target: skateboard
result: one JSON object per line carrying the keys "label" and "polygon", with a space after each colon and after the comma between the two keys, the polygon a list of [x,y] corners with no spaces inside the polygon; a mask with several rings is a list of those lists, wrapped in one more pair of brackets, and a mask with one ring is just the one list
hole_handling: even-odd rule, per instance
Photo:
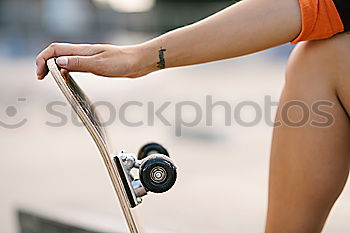
{"label": "skateboard", "polygon": [[[113,153],[108,135],[92,103],[87,96],[74,80],[68,73],[61,72],[55,61],[55,58],[51,58],[46,62],[49,70],[59,88],[69,103],[81,120],[93,139],[98,149],[108,173],[113,186],[128,227],[131,233],[143,233],[142,229],[135,216],[134,208],[141,204],[142,198],[150,192],[157,193],[162,193],[168,191],[175,183],[177,175],[177,169],[174,163],[170,158],[168,152],[164,147],[157,143],[149,143],[140,148],[137,154],[127,152],[122,150],[117,153]],[[133,170],[138,170],[138,172],[130,172]]]}

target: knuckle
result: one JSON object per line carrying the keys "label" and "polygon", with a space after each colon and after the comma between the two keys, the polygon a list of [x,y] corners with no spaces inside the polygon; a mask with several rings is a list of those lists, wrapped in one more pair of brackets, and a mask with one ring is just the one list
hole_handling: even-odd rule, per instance
{"label": "knuckle", "polygon": [[60,43],[53,42],[55,43],[51,43],[46,50],[47,53],[50,54],[49,57],[54,56],[56,56],[56,52],[58,48],[59,44]]}
{"label": "knuckle", "polygon": [[84,51],[88,54],[93,53],[93,52],[95,49],[95,47],[91,45],[86,45],[81,49]]}
{"label": "knuckle", "polygon": [[81,68],[81,59],[78,57],[74,57],[73,59],[73,63],[74,67],[79,68]]}
{"label": "knuckle", "polygon": [[59,45],[58,44],[57,42],[54,42],[50,44],[49,47],[50,48],[55,48]]}
{"label": "knuckle", "polygon": [[102,49],[105,48],[105,45],[101,44],[93,44],[95,45],[91,45],[89,46],[94,47],[98,49]]}
{"label": "knuckle", "polygon": [[96,53],[100,53],[107,50],[108,46],[109,45],[100,44],[96,44],[92,46],[94,49]]}

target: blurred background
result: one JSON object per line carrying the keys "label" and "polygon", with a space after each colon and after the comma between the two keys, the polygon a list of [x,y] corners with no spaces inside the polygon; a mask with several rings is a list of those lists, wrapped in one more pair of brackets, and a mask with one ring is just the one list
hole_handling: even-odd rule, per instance
{"label": "blurred background", "polygon": [[[58,101],[66,103],[51,76],[40,82],[35,79],[35,56],[44,48],[53,42],[132,44],[142,42],[168,31],[200,20],[234,3],[234,1],[195,0],[0,0],[0,184],[0,233],[19,232],[16,209],[23,207],[45,210],[48,214],[61,215],[73,219],[90,212],[97,216],[108,216],[116,221],[126,233],[126,229],[112,187],[95,145],[85,129],[77,125],[76,117],[67,104],[61,104],[55,109],[66,116],[68,122],[58,127],[51,126],[62,119],[47,110],[49,104]],[[175,135],[174,105],[182,101],[192,101],[199,104],[204,112],[206,96],[211,96],[214,101],[227,101],[233,108],[243,101],[253,101],[264,110],[264,98],[269,95],[273,101],[278,101],[284,82],[284,71],[292,46],[285,45],[266,51],[245,57],[196,66],[161,71],[136,80],[97,78],[90,74],[73,74],[79,84],[93,100],[110,102],[117,109],[128,101],[138,101],[146,105],[151,102],[158,108],[167,100],[172,104],[165,112],[172,126],[168,126],[156,119],[154,125],[145,124],[139,127],[128,127],[116,119],[108,128],[113,144],[119,149],[135,152],[146,142],[155,141],[167,147],[178,166],[179,178],[173,189],[164,195],[148,195],[138,210],[146,228],[156,228],[172,232],[235,232],[244,233],[263,232],[267,200],[268,167],[272,128],[263,120],[251,127],[245,127],[234,121],[230,126],[225,126],[225,112],[221,106],[213,110],[213,125],[206,125],[205,115],[196,126],[183,127],[181,135]],[[332,213],[324,232],[341,233],[350,231],[348,220],[350,212],[350,191],[347,185]],[[146,120],[148,108],[144,107],[131,107],[127,113],[131,121]],[[248,107],[242,109],[240,113],[243,120],[248,122],[254,120],[254,109]],[[187,107],[183,112],[184,119],[191,122],[195,116],[193,109]],[[91,224],[97,224],[107,217],[89,219]],[[276,111],[272,108],[270,121]],[[216,41],[207,41],[209,46]]]}

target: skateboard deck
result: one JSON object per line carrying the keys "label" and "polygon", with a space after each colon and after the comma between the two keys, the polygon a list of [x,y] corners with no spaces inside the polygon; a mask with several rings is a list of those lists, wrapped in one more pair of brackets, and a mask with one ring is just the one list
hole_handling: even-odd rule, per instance
{"label": "skateboard deck", "polygon": [[54,79],[67,100],[81,120],[90,134],[98,148],[114,188],[129,230],[132,233],[142,233],[141,225],[137,222],[133,208],[140,202],[137,198],[128,180],[128,176],[122,160],[120,156],[112,154],[112,149],[110,145],[108,136],[105,129],[101,123],[100,119],[97,113],[94,109],[91,102],[86,95],[69,74],[64,77],[57,66],[54,58],[47,60],[48,68]]}

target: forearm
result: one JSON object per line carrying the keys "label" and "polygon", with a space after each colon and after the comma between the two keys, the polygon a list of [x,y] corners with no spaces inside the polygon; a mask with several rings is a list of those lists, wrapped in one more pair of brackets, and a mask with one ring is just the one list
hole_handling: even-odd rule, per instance
{"label": "forearm", "polygon": [[214,15],[194,24],[172,31],[145,43],[139,45],[141,67],[144,73],[152,72],[158,69],[157,65],[159,52],[160,48],[167,49],[164,53],[165,61],[165,67],[175,67],[202,63],[241,56],[252,53],[291,41],[301,32],[301,15],[298,0],[244,0]]}
{"label": "forearm", "polygon": [[43,79],[48,72],[46,61],[52,57],[57,57],[56,61],[59,66],[69,71],[88,72],[109,77],[139,77],[162,68],[160,56],[160,48],[165,49],[164,56],[164,67],[175,67],[203,63],[240,56],[252,53],[291,41],[299,35],[302,27],[301,12],[298,0],[242,0],[242,1],[212,16],[197,23],[172,31],[145,43],[137,45],[123,47],[108,45],[81,45],[54,43],[49,46],[38,55],[36,61],[38,79]]}
{"label": "forearm", "polygon": [[212,16],[197,23],[172,31],[145,43],[132,46],[96,45],[81,45],[53,43],[41,52],[36,58],[38,79],[43,79],[48,72],[46,62],[49,58],[56,57],[56,61],[59,66],[69,71],[88,72],[109,77],[128,77],[132,78],[139,77],[162,68],[190,65],[230,58],[252,53],[291,41],[295,43],[302,41],[325,39],[341,32],[350,30],[350,15],[348,14],[350,6],[347,0],[288,0],[242,0],[242,1]]}

